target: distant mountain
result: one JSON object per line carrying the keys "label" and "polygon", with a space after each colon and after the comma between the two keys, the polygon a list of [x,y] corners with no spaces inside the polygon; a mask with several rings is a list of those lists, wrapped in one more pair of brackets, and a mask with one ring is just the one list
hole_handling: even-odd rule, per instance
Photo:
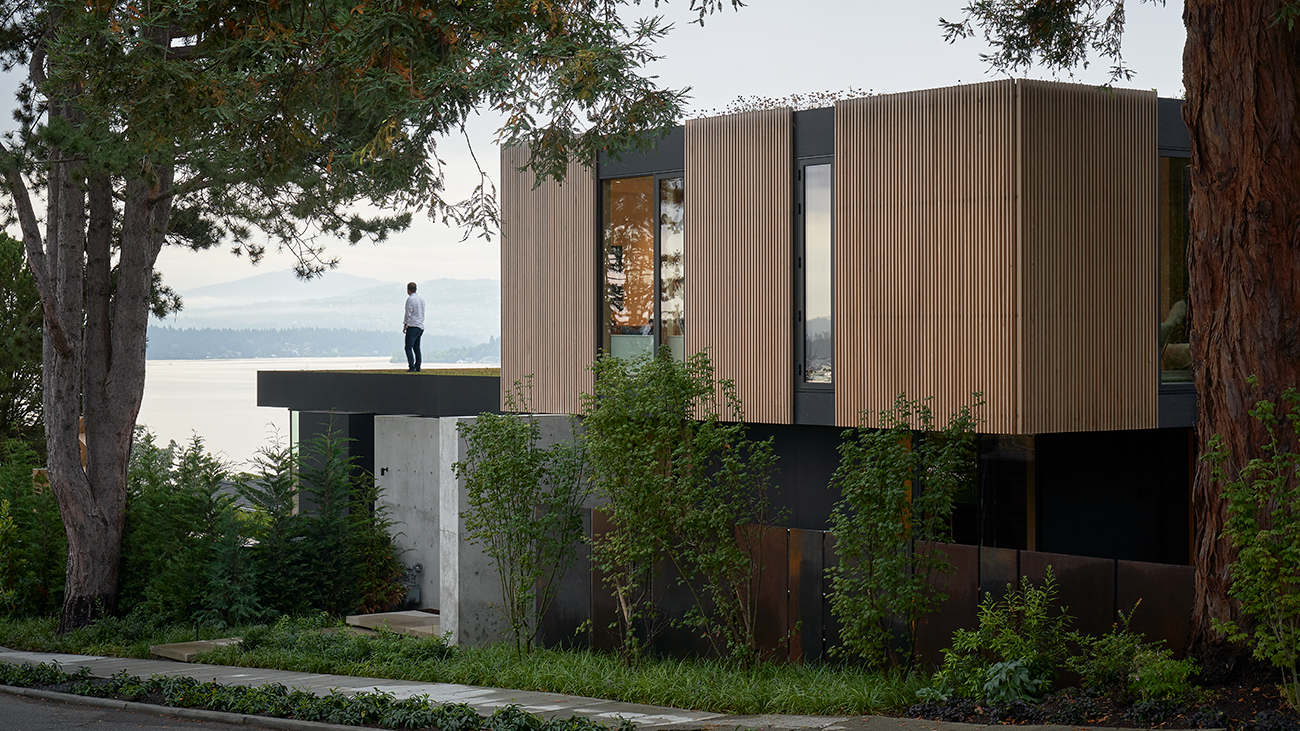
{"label": "distant mountain", "polygon": [[404,284],[330,271],[325,276],[307,281],[299,280],[291,269],[281,271],[269,272],[229,282],[194,288],[181,293],[187,308],[203,308],[269,301],[297,301],[332,297],[387,285],[402,288]]}
{"label": "distant mountain", "polygon": [[[153,325],[184,329],[280,330],[310,328],[400,332],[406,294],[404,283],[384,283],[371,279],[331,273],[319,282],[303,283],[294,280],[291,271],[271,273],[182,292],[185,306],[181,312]],[[457,336],[473,343],[484,343],[500,333],[500,283],[496,280],[439,279],[421,283],[420,293],[426,301],[426,335]],[[334,281],[324,289],[309,288]]]}

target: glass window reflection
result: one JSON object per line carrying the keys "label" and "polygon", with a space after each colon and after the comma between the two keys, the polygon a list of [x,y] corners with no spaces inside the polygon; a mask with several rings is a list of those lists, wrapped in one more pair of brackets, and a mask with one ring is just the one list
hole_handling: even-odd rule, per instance
{"label": "glass window reflection", "polygon": [[833,382],[832,291],[832,166],[828,164],[806,165],[804,172],[804,377],[805,383],[828,384]]}
{"label": "glass window reflection", "polygon": [[1190,228],[1189,213],[1190,191],[1190,160],[1185,158],[1161,157],[1159,166],[1160,208],[1160,295],[1158,335],[1161,382],[1191,382],[1189,335],[1190,317],[1188,294],[1188,273],[1186,251]]}
{"label": "glass window reflection", "polygon": [[685,353],[684,344],[684,285],[685,279],[684,256],[684,178],[663,178],[659,182],[659,222],[660,244],[659,270],[660,314],[660,348],[668,348],[674,358],[684,360]]}
{"label": "glass window reflection", "polygon": [[603,325],[603,350],[617,357],[629,358],[652,353],[654,344],[653,326],[655,305],[654,218],[653,214],[655,189],[653,176],[603,181],[602,202],[605,317]]}

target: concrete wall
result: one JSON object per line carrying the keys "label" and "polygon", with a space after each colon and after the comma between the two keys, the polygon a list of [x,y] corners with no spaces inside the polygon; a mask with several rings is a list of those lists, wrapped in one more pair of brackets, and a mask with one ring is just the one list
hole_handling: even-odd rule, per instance
{"label": "concrete wall", "polygon": [[406,416],[374,416],[374,476],[381,493],[378,503],[389,508],[389,517],[394,520],[395,544],[403,551],[402,560],[409,566],[422,565],[422,572],[416,577],[420,592],[420,607],[438,609],[440,600],[439,519],[440,419]]}
{"label": "concrete wall", "polygon": [[[502,595],[499,576],[494,563],[477,544],[471,542],[465,527],[464,515],[469,509],[464,483],[456,478],[453,465],[466,457],[466,444],[459,434],[457,423],[472,422],[478,417],[445,417],[439,419],[440,463],[439,474],[440,562],[439,571],[441,590],[439,603],[441,632],[450,634],[451,644],[463,646],[480,646],[506,639],[510,631],[501,609]],[[566,415],[538,415],[541,424],[540,447],[572,438],[571,419]]]}

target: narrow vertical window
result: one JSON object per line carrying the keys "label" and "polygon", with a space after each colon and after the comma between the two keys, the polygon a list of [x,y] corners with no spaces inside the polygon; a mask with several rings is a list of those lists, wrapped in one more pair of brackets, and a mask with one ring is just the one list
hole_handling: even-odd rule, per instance
{"label": "narrow vertical window", "polygon": [[832,221],[832,164],[807,164],[803,168],[802,209],[802,277],[803,361],[802,366],[803,382],[807,384],[833,384],[833,330],[832,263],[833,240]]}
{"label": "narrow vertical window", "polygon": [[628,358],[654,353],[655,282],[656,274],[654,247],[655,232],[654,217],[655,188],[653,176],[603,181],[602,188],[604,321],[602,328],[602,350],[617,357]]}
{"label": "narrow vertical window", "polygon": [[684,339],[685,321],[684,306],[685,302],[684,223],[685,204],[684,195],[684,179],[680,177],[659,179],[659,268],[660,348],[665,348],[678,360],[684,360],[685,354]]}
{"label": "narrow vertical window", "polygon": [[1189,235],[1190,159],[1161,156],[1159,165],[1160,207],[1160,292],[1158,340],[1161,382],[1187,382],[1191,380],[1189,343],[1190,315],[1188,296],[1188,272],[1186,252]]}

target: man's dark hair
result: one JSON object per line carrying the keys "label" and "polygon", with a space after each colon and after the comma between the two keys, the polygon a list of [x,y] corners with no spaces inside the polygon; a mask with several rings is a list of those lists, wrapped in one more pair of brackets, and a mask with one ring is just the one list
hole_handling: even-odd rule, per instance
{"label": "man's dark hair", "polygon": [[413,293],[417,291],[417,286],[415,282],[410,282],[407,286],[408,293]]}

